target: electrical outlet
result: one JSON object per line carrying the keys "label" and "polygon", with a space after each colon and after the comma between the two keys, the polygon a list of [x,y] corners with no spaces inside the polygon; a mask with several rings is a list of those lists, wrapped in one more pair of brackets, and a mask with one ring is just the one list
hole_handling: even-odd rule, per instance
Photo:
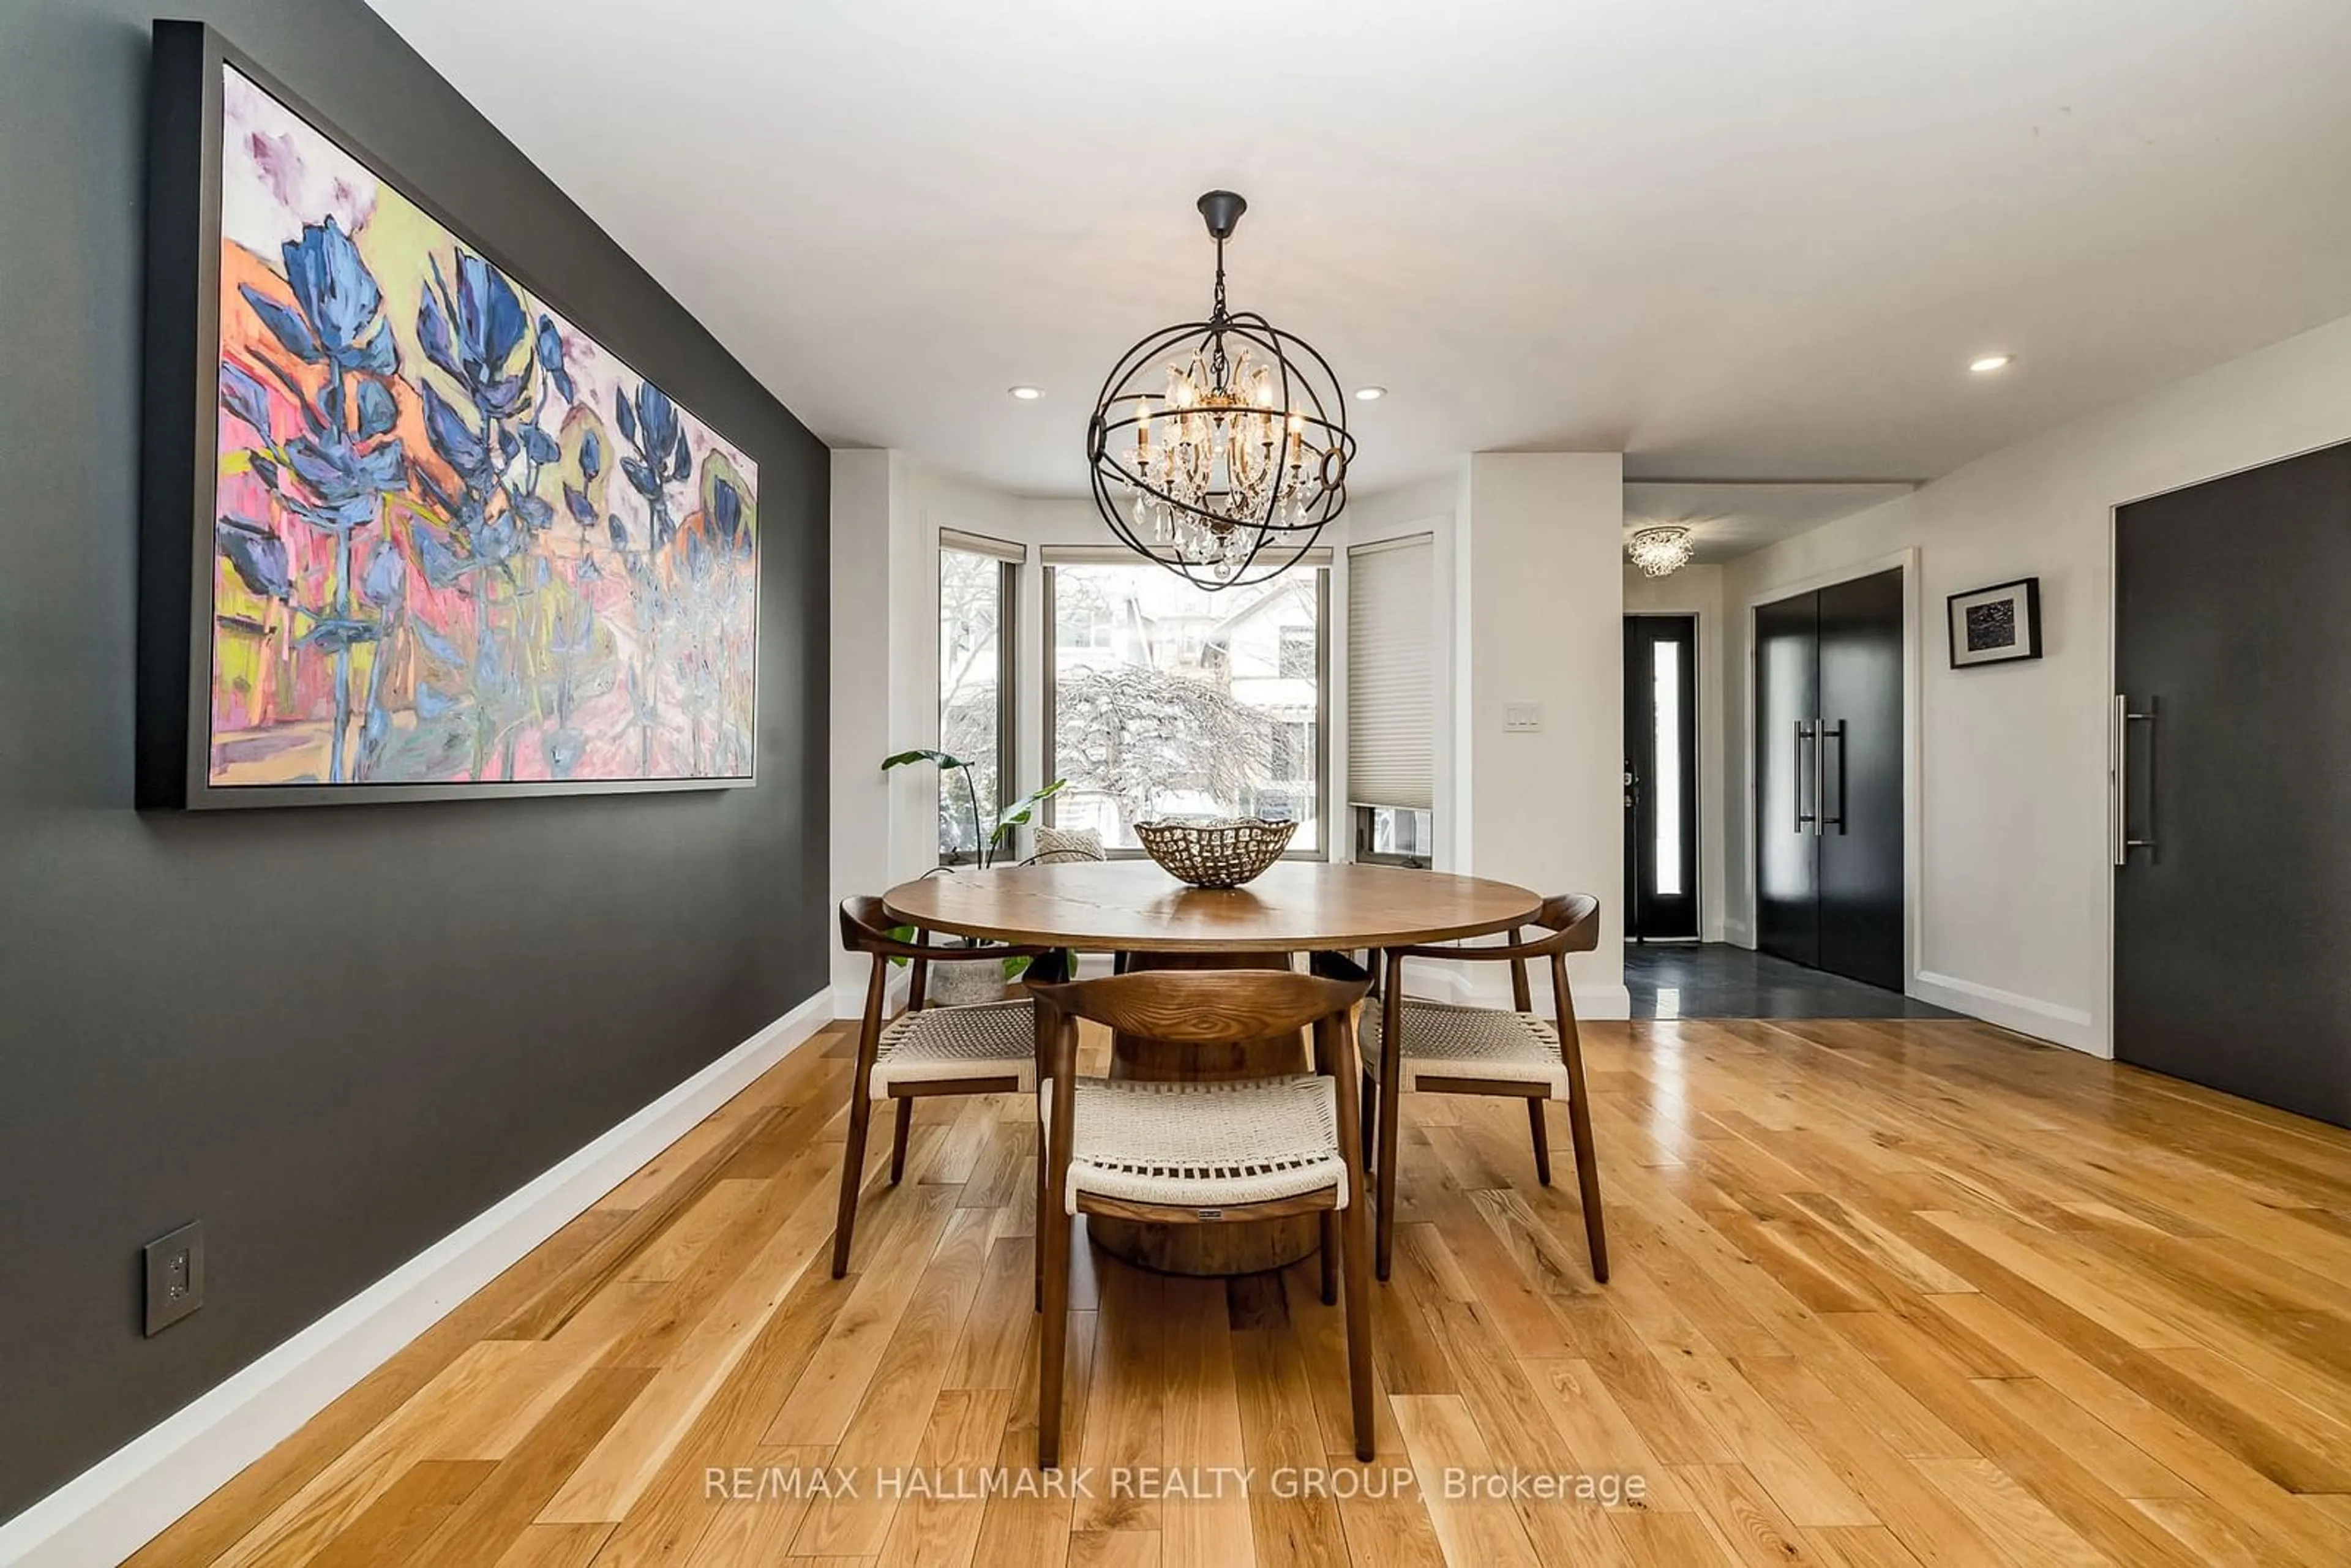
{"label": "electrical outlet", "polygon": [[1542,727],[1541,704],[1514,702],[1505,704],[1503,709],[1503,728],[1506,733],[1532,733],[1541,731]]}
{"label": "electrical outlet", "polygon": [[144,1246],[145,1334],[151,1337],[202,1307],[204,1291],[204,1228],[201,1221],[189,1223]]}

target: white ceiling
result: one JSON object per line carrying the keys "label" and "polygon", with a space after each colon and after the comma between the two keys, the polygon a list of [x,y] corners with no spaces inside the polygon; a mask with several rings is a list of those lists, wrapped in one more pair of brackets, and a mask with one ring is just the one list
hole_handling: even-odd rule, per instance
{"label": "white ceiling", "polygon": [[1906,483],[1834,483],[1772,482],[1716,483],[1635,481],[1625,485],[1625,527],[1627,537],[1644,528],[1678,524],[1691,529],[1692,560],[1700,564],[1721,563],[1907,493],[1915,486]]}
{"label": "white ceiling", "polygon": [[[1252,203],[1229,255],[1234,298],[1306,335],[1351,384],[1385,383],[1386,401],[1355,406],[1359,492],[1438,473],[1471,448],[1625,449],[1630,474],[1649,478],[1921,479],[2052,423],[2351,311],[2351,5],[2344,0],[373,0],[376,7],[817,431],[833,444],[897,445],[967,476],[1034,495],[1080,489],[1083,421],[1111,361],[1146,329],[1204,309],[1211,259],[1192,198],[1221,184]],[[1970,377],[1965,362],[1992,349],[2022,356],[2002,376]],[[1047,389],[1034,404],[1005,396],[1016,382]]]}

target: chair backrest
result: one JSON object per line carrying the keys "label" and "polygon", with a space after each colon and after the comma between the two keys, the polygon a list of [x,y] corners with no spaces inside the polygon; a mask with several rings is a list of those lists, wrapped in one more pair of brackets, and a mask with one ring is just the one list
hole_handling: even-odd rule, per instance
{"label": "chair backrest", "polygon": [[1595,950],[1599,935],[1599,901],[1586,893],[1547,896],[1529,924],[1546,934],[1526,941],[1526,926],[1512,927],[1506,943],[1417,946],[1390,950],[1390,960],[1406,956],[1473,961],[1508,961],[1511,966],[1513,1007],[1523,1013],[1531,1008],[1528,961],[1544,958],[1563,966],[1565,953]]}
{"label": "chair backrest", "polygon": [[1030,990],[1060,1012],[1146,1039],[1185,1044],[1228,1044],[1288,1033],[1345,1013],[1366,995],[1370,978],[1359,969],[1347,978],[1271,970],[1147,970],[1061,985],[1034,984]]}
{"label": "chair backrest", "polygon": [[[1533,924],[1565,938],[1558,949],[1566,953],[1595,950],[1599,935],[1599,900],[1589,894],[1570,894],[1547,896]],[[1544,946],[1549,939],[1531,946]]]}
{"label": "chair backrest", "polygon": [[975,946],[931,943],[918,928],[911,941],[893,935],[901,924],[890,915],[882,899],[872,895],[853,895],[841,902],[838,914],[843,950],[924,961],[963,961],[1041,956],[1055,949],[1039,946],[988,943]]}

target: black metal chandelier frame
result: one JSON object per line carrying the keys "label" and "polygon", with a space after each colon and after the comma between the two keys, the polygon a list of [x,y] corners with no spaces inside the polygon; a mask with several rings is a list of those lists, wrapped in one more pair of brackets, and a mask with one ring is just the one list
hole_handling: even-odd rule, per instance
{"label": "black metal chandelier frame", "polygon": [[[1248,204],[1235,193],[1215,190],[1196,203],[1217,247],[1214,303],[1208,319],[1162,328],[1142,338],[1120,358],[1105,380],[1088,426],[1087,449],[1096,507],[1115,535],[1134,551],[1210,592],[1265,581],[1296,565],[1345,506],[1345,480],[1356,446],[1346,426],[1344,392],[1325,358],[1309,342],[1275,326],[1258,311],[1232,311],[1228,305],[1224,248]],[[1280,421],[1281,441],[1296,427],[1320,489],[1297,523],[1281,521],[1284,492],[1279,478],[1270,485],[1262,514],[1237,519],[1216,507],[1230,491],[1207,491],[1197,504],[1173,494],[1128,464],[1132,444],[1113,448],[1112,437],[1144,422],[1139,411],[1157,389],[1135,385],[1136,377],[1165,369],[1169,353],[1187,347],[1210,375],[1209,395],[1233,400],[1211,409],[1166,409],[1154,416],[1174,420],[1205,412],[1236,421],[1266,413]],[[1187,560],[1175,548],[1143,538],[1127,511],[1136,491],[1196,520],[1220,538],[1241,528],[1254,536],[1228,574],[1219,575],[1215,562]],[[1228,382],[1242,347],[1254,348],[1279,375],[1279,405],[1271,410],[1243,403]]]}

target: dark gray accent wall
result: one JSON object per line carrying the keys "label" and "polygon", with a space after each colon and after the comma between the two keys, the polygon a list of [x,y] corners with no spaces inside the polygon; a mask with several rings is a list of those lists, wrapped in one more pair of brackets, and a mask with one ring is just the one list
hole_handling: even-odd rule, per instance
{"label": "dark gray accent wall", "polygon": [[[0,0],[0,1520],[16,1512],[826,987],[827,452],[719,343],[358,0],[198,0],[179,9],[209,21],[506,254],[580,321],[759,462],[763,573],[759,785],[751,790],[183,815],[131,809],[144,133],[151,12],[132,0]],[[207,1304],[152,1341],[141,1337],[136,1263],[140,1244],[192,1218],[207,1224]]]}

